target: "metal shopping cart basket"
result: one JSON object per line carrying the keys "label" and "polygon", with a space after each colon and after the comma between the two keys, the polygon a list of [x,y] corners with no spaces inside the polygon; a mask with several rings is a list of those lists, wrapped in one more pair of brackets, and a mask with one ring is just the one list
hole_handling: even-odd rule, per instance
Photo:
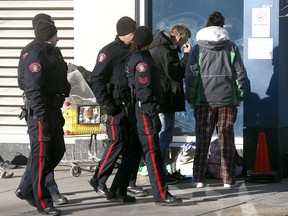
{"label": "metal shopping cart basket", "polygon": [[[75,154],[77,154],[76,150],[76,146],[74,145],[72,152],[73,157],[70,166],[70,175],[77,177],[81,175],[82,170],[94,172],[97,165],[100,160],[95,152],[97,152],[97,135],[104,134],[106,129],[104,124],[106,115],[101,115],[100,105],[97,103],[95,98],[83,98],[79,96],[75,95],[71,95],[65,100],[62,112],[65,120],[65,124],[63,128],[65,135],[71,136],[75,136],[79,135],[84,136],[90,136],[90,140],[88,146],[88,152],[89,160],[76,160]],[[94,146],[94,152],[92,151]],[[103,135],[102,138],[103,141]]]}

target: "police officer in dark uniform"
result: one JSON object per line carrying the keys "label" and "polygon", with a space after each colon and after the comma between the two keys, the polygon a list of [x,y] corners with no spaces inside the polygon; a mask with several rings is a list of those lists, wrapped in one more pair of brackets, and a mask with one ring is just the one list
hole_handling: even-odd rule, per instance
{"label": "police officer in dark uniform", "polygon": [[65,151],[64,136],[63,128],[65,121],[62,115],[61,108],[66,97],[68,97],[71,87],[67,79],[67,65],[55,51],[55,47],[59,39],[57,35],[57,29],[53,23],[43,20],[39,20],[36,25],[34,31],[36,38],[22,50],[18,67],[18,82],[20,89],[22,89],[26,98],[26,106],[27,114],[25,117],[27,122],[30,141],[31,152],[28,161],[27,167],[18,189],[15,193],[19,198],[27,200],[29,204],[36,205],[39,212],[45,215],[60,215],[61,211],[53,206],[53,201],[50,193],[45,184],[46,176],[50,174],[61,160]]}
{"label": "police officer in dark uniform", "polygon": [[[50,172],[46,175],[46,180],[45,182],[48,189],[52,197],[54,205],[59,205],[66,204],[68,201],[68,199],[59,192],[59,189],[54,177],[54,171]],[[54,21],[50,15],[44,13],[40,13],[36,15],[33,17],[32,22],[33,29],[35,29],[36,25],[39,20],[45,20],[54,24]],[[53,51],[54,53],[55,54],[59,56],[59,61],[62,61],[62,64],[66,64],[63,58],[62,54],[60,50],[56,45]],[[16,194],[21,192],[20,191],[20,190],[17,189]],[[26,48],[27,50],[29,46],[26,46]],[[60,147],[63,148],[65,148],[65,146]],[[33,44],[32,42],[29,44]],[[65,145],[65,143],[62,144]],[[61,144],[60,142],[59,145]]]}
{"label": "police officer in dark uniform", "polygon": [[[137,175],[138,169],[142,154],[141,146],[137,135],[130,126],[129,119],[126,112],[126,102],[130,100],[130,90],[128,86],[125,70],[126,61],[130,54],[130,46],[133,40],[134,32],[136,28],[136,22],[129,17],[125,16],[119,19],[116,26],[117,31],[117,35],[114,41],[110,43],[100,50],[98,55],[96,64],[92,72],[90,84],[98,103],[102,106],[102,108],[107,114],[107,119],[106,124],[109,143],[101,159],[93,176],[90,181],[90,184],[97,193],[109,199],[115,198],[114,192],[118,193],[124,202],[135,202],[135,197],[127,195],[127,186],[132,174]],[[122,155],[122,160],[113,181],[111,188],[110,188],[114,195],[111,197],[108,193],[106,182],[113,170],[115,164],[121,153]]]}
{"label": "police officer in dark uniform", "polygon": [[147,167],[155,204],[163,206],[179,205],[182,201],[181,199],[173,196],[168,192],[168,188],[163,170],[163,161],[159,144],[159,136],[158,134],[161,129],[161,123],[158,114],[159,104],[161,104],[163,100],[163,94],[160,82],[160,72],[151,56],[149,50],[149,46],[153,39],[152,31],[147,27],[141,26],[135,30],[133,52],[128,62],[127,68],[128,68],[127,74],[129,86],[131,87],[132,97],[134,101],[136,120],[136,125],[138,133],[142,146],[145,162]]}

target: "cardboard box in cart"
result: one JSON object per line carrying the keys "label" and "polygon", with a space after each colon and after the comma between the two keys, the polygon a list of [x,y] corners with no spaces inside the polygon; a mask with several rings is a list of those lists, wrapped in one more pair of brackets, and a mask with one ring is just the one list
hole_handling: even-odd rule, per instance
{"label": "cardboard box in cart", "polygon": [[103,133],[103,129],[100,124],[101,122],[101,114],[100,105],[97,103],[95,98],[82,98],[76,95],[72,95],[67,98],[65,102],[62,110],[64,119],[65,119],[64,132],[67,135],[75,135],[96,134]]}

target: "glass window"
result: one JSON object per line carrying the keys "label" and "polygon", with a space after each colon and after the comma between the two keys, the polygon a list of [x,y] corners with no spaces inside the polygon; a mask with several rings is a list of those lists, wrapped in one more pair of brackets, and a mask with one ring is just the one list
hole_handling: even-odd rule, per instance
{"label": "glass window", "polygon": [[[177,23],[184,23],[190,28],[192,35],[191,39],[188,41],[192,46],[196,43],[195,38],[196,33],[202,28],[205,27],[208,16],[214,11],[218,11],[222,13],[225,18],[225,27],[229,33],[231,40],[237,44],[242,54],[243,48],[243,0],[176,0],[158,0],[156,1],[152,1],[152,28],[154,32],[157,30],[164,30],[168,31],[171,26]],[[176,126],[182,129],[182,135],[194,131],[194,119],[192,110],[186,102],[186,113],[180,112],[176,114]],[[239,108],[237,120],[235,124],[235,135],[243,137],[243,104]]]}

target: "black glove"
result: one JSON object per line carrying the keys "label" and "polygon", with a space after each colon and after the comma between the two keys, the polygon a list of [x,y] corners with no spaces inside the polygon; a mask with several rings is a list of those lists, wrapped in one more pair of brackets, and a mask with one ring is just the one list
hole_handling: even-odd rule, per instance
{"label": "black glove", "polygon": [[156,115],[153,115],[151,119],[153,126],[154,133],[158,133],[160,132],[162,127],[160,119],[158,115],[159,114],[154,114]]}
{"label": "black glove", "polygon": [[112,102],[108,100],[107,100],[103,103],[102,107],[105,113],[106,111],[107,115],[111,115],[114,116],[120,113],[121,112],[121,108],[120,107],[116,105]]}
{"label": "black glove", "polygon": [[18,117],[21,121],[22,119],[27,117],[28,113],[28,111],[26,107],[20,107],[22,110],[19,116]]}

